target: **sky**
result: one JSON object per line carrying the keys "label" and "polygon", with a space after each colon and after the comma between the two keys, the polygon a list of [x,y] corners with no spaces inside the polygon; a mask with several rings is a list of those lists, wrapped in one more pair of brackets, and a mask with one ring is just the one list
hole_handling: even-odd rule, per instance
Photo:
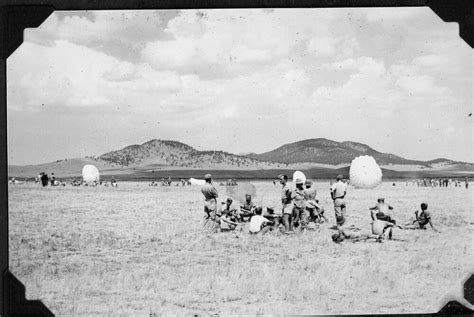
{"label": "sky", "polygon": [[25,30],[23,43],[7,60],[8,163],[19,165],[44,163],[59,159],[97,155],[154,139],[181,141],[199,150],[220,150],[236,153],[262,153],[291,142],[320,137],[338,141],[353,141],[367,144],[380,152],[391,153],[410,159],[427,160],[442,157],[474,163],[472,101],[473,50],[459,37],[458,24],[444,22],[428,8],[376,8],[334,9],[103,11],[54,12],[39,28]]}

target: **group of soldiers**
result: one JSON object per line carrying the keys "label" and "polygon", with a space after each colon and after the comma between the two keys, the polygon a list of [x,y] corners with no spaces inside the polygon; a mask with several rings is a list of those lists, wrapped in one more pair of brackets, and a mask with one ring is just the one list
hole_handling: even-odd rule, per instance
{"label": "group of soldiers", "polygon": [[212,182],[212,176],[208,173],[205,177],[205,183],[200,190],[204,196],[205,202],[204,209],[203,232],[210,233],[221,231],[229,231],[233,230],[245,222],[249,222],[249,232],[253,234],[264,234],[269,231],[279,230],[281,227],[284,234],[293,234],[295,228],[300,230],[309,229],[314,229],[318,223],[326,222],[327,219],[324,214],[324,209],[319,205],[319,201],[316,198],[316,189],[310,180],[304,182],[300,179],[295,179],[296,187],[293,191],[287,185],[288,177],[285,175],[279,175],[280,182],[283,186],[281,199],[283,207],[281,212],[276,212],[273,208],[267,207],[264,213],[263,207],[257,206],[252,201],[252,197],[249,193],[245,195],[245,202],[241,205],[239,210],[232,208],[233,199],[229,197],[226,201],[224,209],[219,209],[217,205],[218,193]]}
{"label": "group of soldiers", "polygon": [[48,174],[44,172],[40,172],[35,178],[35,184],[40,184],[44,187],[48,186],[50,183],[50,186],[66,186],[66,184],[64,181],[58,180],[57,181],[56,177],[54,173],[51,173],[51,176],[48,176]]}
{"label": "group of soldiers", "polygon": [[75,187],[82,186],[88,186],[92,187],[101,186],[107,187],[109,186],[114,187],[118,187],[118,184],[112,175],[110,182],[102,179],[98,180],[95,180],[91,182],[87,182],[81,179],[75,177],[71,180],[67,180],[65,181],[56,179],[56,178],[53,172],[49,178],[46,173],[42,172],[37,176],[35,180],[35,184],[40,184],[44,187],[48,186],[48,183],[50,183],[50,186],[65,186],[68,184]]}
{"label": "group of soldiers", "polygon": [[[412,183],[417,185],[417,187],[451,187],[454,183],[454,187],[462,187],[462,181],[458,179],[444,178],[423,178],[425,179],[421,179],[413,180]],[[468,177],[465,177],[464,182],[464,186],[467,190],[469,186],[469,181]],[[407,185],[408,187],[408,183],[407,181]]]}
{"label": "group of soldiers", "polygon": [[[163,186],[172,186],[172,180],[169,176],[168,178],[161,178],[161,181],[159,182],[154,180],[148,185],[152,187]],[[180,180],[176,181],[175,186],[182,186],[191,185],[190,181],[185,179],[178,179]]]}
{"label": "group of soldiers", "polygon": [[71,181],[71,185],[74,186],[81,186],[94,187],[99,186],[110,187],[108,186],[114,187],[118,187],[118,183],[116,179],[112,176],[110,180],[110,182],[102,179],[98,180],[95,180],[91,182],[87,182],[82,179],[75,178]]}
{"label": "group of soldiers", "polygon": [[[271,208],[267,207],[264,213],[263,208],[255,205],[250,194],[246,194],[244,203],[240,206],[240,210],[232,208],[233,198],[227,198],[224,208],[218,208],[217,203],[218,193],[212,182],[212,175],[208,174],[205,177],[205,184],[200,188],[205,200],[203,225],[202,230],[206,233],[214,233],[234,230],[244,223],[249,222],[248,228],[251,234],[264,234],[270,231],[276,231],[285,234],[294,234],[296,230],[308,230],[315,229],[321,223],[329,221],[324,214],[324,210],[316,198],[317,191],[310,180],[303,181],[297,177],[294,181],[296,188],[292,189],[288,186],[288,176],[283,174],[278,175],[278,180],[282,186],[281,197],[281,211],[277,212]],[[347,192],[347,183],[345,183],[342,175],[337,175],[335,183],[331,185],[330,192],[333,202],[337,233],[332,234],[332,240],[337,243],[348,239],[355,241],[374,239],[380,242],[384,237],[392,238],[392,229],[396,227],[402,229],[424,229],[428,223],[435,231],[426,202],[421,204],[421,212],[416,211],[414,220],[402,226],[391,217],[389,212],[393,207],[385,203],[385,198],[379,198],[376,205],[369,209],[372,220],[370,232],[365,232],[353,225],[346,225],[346,203],[344,199]]]}

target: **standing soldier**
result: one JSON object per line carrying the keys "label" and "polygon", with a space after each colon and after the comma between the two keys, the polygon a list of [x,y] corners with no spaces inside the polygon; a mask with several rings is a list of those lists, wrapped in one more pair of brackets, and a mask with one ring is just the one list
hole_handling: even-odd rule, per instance
{"label": "standing soldier", "polygon": [[202,233],[216,233],[219,229],[219,220],[217,214],[217,200],[218,194],[216,189],[212,183],[212,178],[211,174],[207,174],[204,176],[205,180],[205,184],[201,187],[201,191],[204,196],[205,201],[204,206],[204,215],[202,229]]}
{"label": "standing soldier", "polygon": [[467,190],[469,186],[469,182],[468,177],[465,177],[465,187]]}
{"label": "standing soldier", "polygon": [[49,177],[48,176],[46,173],[42,172],[41,181],[43,187],[46,187],[48,184]]}
{"label": "standing soldier", "polygon": [[331,194],[331,198],[333,199],[335,215],[336,219],[337,227],[342,226],[345,222],[345,216],[346,204],[344,200],[346,193],[347,189],[347,185],[343,181],[343,175],[338,175],[336,179],[336,183],[331,186],[330,190]]}
{"label": "standing soldier", "polygon": [[304,192],[303,183],[302,179],[297,178],[295,181],[296,188],[292,193],[292,199],[294,203],[293,214],[293,219],[294,217],[293,223],[301,229],[305,228],[307,224],[307,218],[305,214],[306,201]]}
{"label": "standing soldier", "polygon": [[288,178],[287,175],[281,174],[278,177],[282,186],[282,192],[281,196],[282,208],[283,220],[285,228],[285,234],[294,234],[293,227],[293,211],[292,196],[292,192],[288,186],[287,183]]}

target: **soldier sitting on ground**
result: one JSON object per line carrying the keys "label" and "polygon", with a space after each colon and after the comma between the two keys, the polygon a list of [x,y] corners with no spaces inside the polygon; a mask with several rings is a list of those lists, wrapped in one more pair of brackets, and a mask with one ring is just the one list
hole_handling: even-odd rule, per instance
{"label": "soldier sitting on ground", "polygon": [[245,197],[246,197],[246,201],[240,208],[240,215],[241,221],[250,221],[250,219],[255,213],[256,205],[251,201],[251,197],[252,198],[250,194],[246,194]]}
{"label": "soldier sitting on ground", "polygon": [[249,232],[252,234],[259,234],[263,235],[267,233],[272,227],[272,222],[266,218],[262,216],[262,209],[263,208],[259,207],[255,209],[255,215],[251,217],[249,225]]}
{"label": "soldier sitting on ground", "polygon": [[220,226],[220,231],[222,232],[226,232],[235,230],[239,224],[238,220],[237,222],[236,216],[232,213],[230,209],[227,208],[218,213],[218,222]]}
{"label": "soldier sitting on ground", "polygon": [[371,212],[371,216],[372,220],[374,220],[378,219],[384,221],[386,221],[392,223],[396,226],[396,221],[390,217],[390,210],[393,210],[393,207],[388,204],[385,203],[384,198],[379,198],[377,199],[377,203],[374,207],[368,208]]}
{"label": "soldier sitting on ground", "polygon": [[363,232],[360,229],[353,225],[340,226],[338,229],[338,232],[332,235],[332,239],[334,242],[339,243],[345,240],[349,240],[354,242],[361,241],[365,241],[370,239],[374,239],[378,242],[382,242],[383,239],[388,236],[389,239],[392,239],[392,227],[395,225],[392,223],[380,220],[374,220],[371,226],[371,233]]}
{"label": "soldier sitting on ground", "polygon": [[424,203],[422,203],[420,207],[421,207],[421,212],[422,213],[418,214],[418,209],[415,213],[415,219],[404,226],[403,229],[426,229],[425,226],[430,223],[431,228],[436,232],[440,232],[433,225],[430,213],[428,210],[428,204]]}
{"label": "soldier sitting on ground", "polygon": [[305,185],[304,194],[306,201],[306,210],[309,215],[309,222],[313,222],[318,223],[326,222],[328,221],[324,214],[324,209],[319,204],[319,200],[316,199],[317,192],[316,188],[312,186],[312,180],[306,180]]}
{"label": "soldier sitting on ground", "polygon": [[265,209],[267,209],[266,213],[263,216],[268,220],[271,222],[272,228],[273,229],[270,229],[275,231],[279,229],[280,224],[284,226],[282,215],[275,214],[273,208],[268,207]]}

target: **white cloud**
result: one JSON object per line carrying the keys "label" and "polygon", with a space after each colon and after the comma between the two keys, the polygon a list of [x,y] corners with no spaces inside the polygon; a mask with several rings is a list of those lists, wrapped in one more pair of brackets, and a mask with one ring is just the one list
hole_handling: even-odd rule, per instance
{"label": "white cloud", "polygon": [[[405,25],[417,18],[403,13],[395,17],[384,11],[376,16],[364,18],[367,10],[287,10],[264,12],[260,10],[213,10],[205,11],[185,10],[165,24],[161,14],[140,13],[122,16],[119,12],[93,13],[91,17],[51,17],[38,33],[31,32],[28,40],[8,59],[8,107],[26,113],[32,109],[40,109],[41,104],[73,107],[82,126],[87,121],[79,111],[114,118],[123,129],[113,134],[101,129],[102,141],[110,145],[112,140],[126,140],[158,137],[178,140],[215,149],[243,152],[268,150],[283,143],[319,136],[339,140],[363,141],[378,149],[399,154],[414,153],[411,157],[434,156],[435,144],[423,148],[410,135],[426,140],[433,138],[449,143],[458,144],[469,127],[462,125],[457,137],[449,126],[458,126],[472,93],[472,58],[472,52],[464,49],[459,43],[446,40],[447,34],[441,33],[422,41],[418,40],[424,33],[415,29],[401,28],[399,34],[386,33],[386,25]],[[392,41],[374,43],[375,39],[392,37]],[[419,128],[419,120],[428,121],[427,127]],[[444,129],[445,136],[432,126]],[[118,41],[119,53],[112,49]],[[145,22],[148,16],[154,23]],[[436,24],[434,30],[441,30]]]}
{"label": "white cloud", "polygon": [[[334,54],[336,45],[340,43],[342,38],[334,40],[328,36],[316,37],[312,33],[326,31],[328,18],[316,20],[306,11],[277,10],[269,14],[263,14],[258,10],[233,11],[229,10],[211,10],[204,14],[194,11],[185,11],[169,22],[165,31],[172,39],[154,41],[148,43],[142,52],[142,57],[154,67],[158,69],[173,69],[185,73],[194,73],[199,72],[201,77],[207,77],[206,72],[211,73],[210,77],[235,76],[259,71],[271,65],[275,65],[282,61],[288,61],[305,53],[305,47],[317,55],[324,56]],[[352,40],[344,45],[351,49],[358,44]],[[338,49],[337,54],[348,51]]]}
{"label": "white cloud", "polygon": [[369,22],[385,22],[389,21],[394,22],[399,22],[403,23],[403,21],[409,20],[414,18],[421,13],[427,12],[424,8],[412,8],[406,7],[404,8],[372,8],[366,9],[366,17]]}
{"label": "white cloud", "polygon": [[53,40],[66,40],[74,43],[87,45],[92,44],[117,41],[132,47],[136,46],[141,47],[140,42],[147,41],[157,37],[162,26],[162,19],[158,11],[139,10],[135,11],[91,11],[92,18],[84,16],[66,16],[61,18],[61,13],[53,13],[38,29],[31,29],[25,32],[25,40],[40,43]]}
{"label": "white cloud", "polygon": [[[16,107],[38,107],[42,105],[79,106],[106,106],[113,107],[127,103],[150,105],[164,93],[173,93],[180,90],[182,85],[181,78],[174,73],[169,71],[161,72],[154,70],[145,64],[135,65],[82,46],[70,43],[62,40],[57,40],[52,48],[25,42],[8,61],[8,82],[9,104]],[[34,51],[35,59],[29,58]],[[42,63],[37,63],[38,59]]]}
{"label": "white cloud", "polygon": [[315,37],[310,40],[307,47],[308,52],[313,53],[317,55],[323,56],[327,56],[334,55],[336,51],[336,47],[340,40],[338,39],[327,37]]}
{"label": "white cloud", "polygon": [[446,64],[447,60],[444,56],[437,55],[433,54],[428,54],[430,55],[425,55],[419,56],[413,59],[413,63],[420,66],[432,68],[431,67],[439,68],[438,67]]}

